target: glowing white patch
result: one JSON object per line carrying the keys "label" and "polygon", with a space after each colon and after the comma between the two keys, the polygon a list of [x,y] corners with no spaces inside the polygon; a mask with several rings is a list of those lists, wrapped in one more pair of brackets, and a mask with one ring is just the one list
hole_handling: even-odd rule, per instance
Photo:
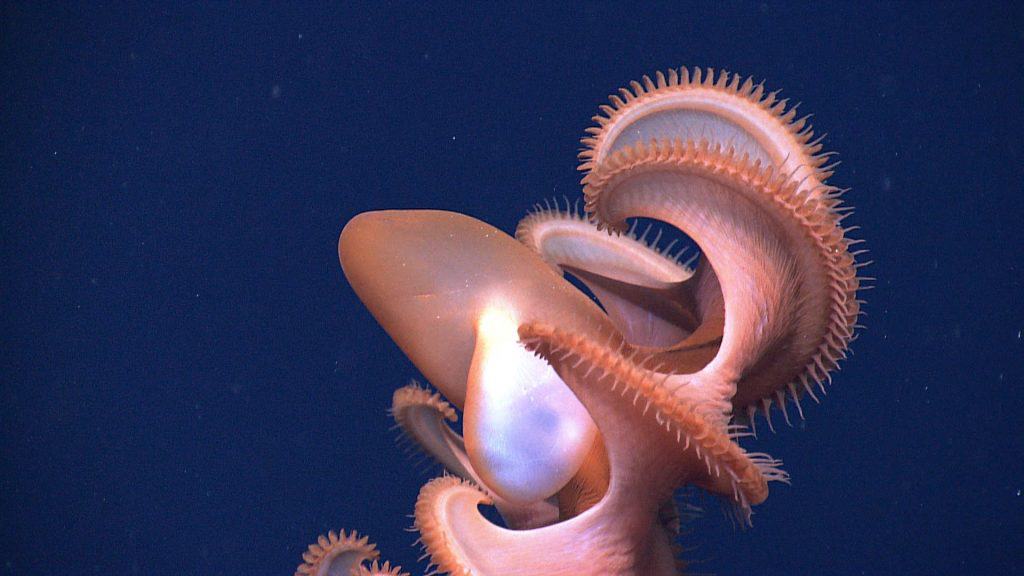
{"label": "glowing white patch", "polygon": [[518,321],[509,310],[491,307],[483,313],[477,322],[477,339],[469,374],[464,430],[470,462],[487,487],[510,501],[524,504],[545,499],[561,489],[578,470],[596,436],[596,427],[583,406],[548,364],[525,349],[518,341]]}

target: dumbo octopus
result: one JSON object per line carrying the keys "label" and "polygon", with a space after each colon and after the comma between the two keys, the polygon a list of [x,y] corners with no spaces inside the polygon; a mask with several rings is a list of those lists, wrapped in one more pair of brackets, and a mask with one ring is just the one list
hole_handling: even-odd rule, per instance
{"label": "dumbo octopus", "polygon": [[[447,474],[424,485],[415,504],[415,523],[434,572],[461,575],[676,575],[686,571],[677,541],[681,517],[672,495],[690,485],[720,497],[742,523],[749,523],[751,508],[767,499],[769,482],[789,480],[778,459],[743,450],[738,440],[755,432],[755,417],[770,423],[773,404],[787,420],[806,394],[816,401],[854,336],[860,311],[857,251],[841,223],[851,210],[840,205],[841,190],[825,182],[833,170],[805,118],[760,84],[723,71],[680,68],[630,83],[601,108],[580,152],[585,216],[568,205],[546,205],[520,221],[513,237],[487,223],[457,213],[425,210],[367,212],[353,218],[340,234],[339,253],[345,276],[366,307],[437,392],[412,384],[394,392],[392,414],[405,434],[443,465]],[[368,538],[341,531],[322,536],[307,551],[296,575],[400,575],[402,568],[381,563]],[[636,217],[657,220],[679,230],[700,247],[701,259],[693,266],[628,229]],[[504,527],[485,518],[479,505],[496,507]],[[564,277],[570,275],[590,289],[593,299]],[[462,436],[448,427],[463,412]]]}

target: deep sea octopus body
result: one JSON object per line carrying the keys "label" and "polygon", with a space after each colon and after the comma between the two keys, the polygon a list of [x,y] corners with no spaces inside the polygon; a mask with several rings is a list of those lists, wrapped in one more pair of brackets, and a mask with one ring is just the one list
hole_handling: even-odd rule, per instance
{"label": "deep sea octopus body", "polygon": [[[751,508],[767,499],[769,482],[788,480],[778,459],[744,450],[739,443],[761,416],[770,427],[773,403],[789,422],[789,408],[822,389],[852,340],[860,311],[858,270],[837,188],[825,183],[832,172],[805,119],[754,81],[724,72],[685,68],[649,76],[612,96],[583,141],[580,166],[587,219],[568,206],[539,208],[520,223],[513,237],[488,224],[457,213],[425,210],[368,212],[354,217],[343,230],[338,249],[344,273],[360,299],[437,392],[413,385],[396,390],[391,411],[405,434],[441,463],[449,474],[424,485],[415,506],[415,524],[433,567],[440,573],[484,575],[598,574],[669,575],[685,571],[677,542],[681,517],[672,494],[690,485],[722,497],[741,523],[749,523]],[[401,574],[401,568],[378,564],[375,547],[355,534],[331,532],[309,548],[297,574]],[[625,229],[632,218],[655,219],[679,230],[699,246],[702,255],[696,267]],[[497,526],[479,513],[479,504],[495,506],[506,526]],[[599,304],[564,278],[567,273],[587,286]],[[463,436],[448,427],[463,412]]]}

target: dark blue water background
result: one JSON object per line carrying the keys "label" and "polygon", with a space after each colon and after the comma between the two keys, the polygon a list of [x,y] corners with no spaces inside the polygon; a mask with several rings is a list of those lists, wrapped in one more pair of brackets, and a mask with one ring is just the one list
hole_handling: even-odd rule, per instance
{"label": "dark blue water background", "polygon": [[654,8],[591,4],[562,9],[485,6],[250,4],[4,4],[0,11],[0,228],[3,252],[0,405],[0,542],[3,574],[290,575],[307,543],[328,528],[357,528],[372,535],[386,556],[419,574],[409,517],[419,486],[437,470],[417,469],[396,447],[386,411],[392,391],[417,373],[359,303],[343,278],[336,256],[337,234],[352,215],[376,208],[443,208],[464,212],[509,230],[542,197],[578,196],[577,141],[606,94],[642,74],[683,64],[722,67],[761,78],[802,104],[843,162],[833,182],[846,188],[874,261],[865,330],[823,404],[807,408],[807,421],[762,440],[759,446],[784,459],[794,484],[776,488],[748,531],[734,531],[712,500],[690,536],[701,570],[721,574],[1006,574],[1019,565],[1024,544],[1022,227],[1024,196],[1024,14],[1019,3],[826,3],[667,4]]}

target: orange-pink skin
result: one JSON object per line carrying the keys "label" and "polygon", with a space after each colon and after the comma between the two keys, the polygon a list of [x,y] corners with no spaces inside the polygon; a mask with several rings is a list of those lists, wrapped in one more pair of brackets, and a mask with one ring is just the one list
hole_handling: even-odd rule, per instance
{"label": "orange-pink skin", "polygon": [[[540,321],[595,337],[619,334],[601,310],[535,254],[507,235],[489,225],[456,213],[432,211],[386,211],[360,214],[347,225],[339,241],[342,264],[348,280],[376,318],[426,377],[457,405],[465,404],[465,384],[474,347],[475,321],[482,310],[498,302],[519,312],[522,322]],[[668,537],[658,521],[658,510],[678,486],[707,476],[704,465],[691,453],[684,451],[672,434],[605,383],[584,380],[581,374],[556,360],[552,362],[565,382],[583,403],[600,429],[612,472],[610,487],[600,503],[573,519],[534,530],[512,531],[491,525],[476,511],[477,492],[468,490],[452,496],[445,517],[451,533],[480,574],[676,574],[676,567]]]}
{"label": "orange-pink skin", "polygon": [[[840,221],[838,194],[823,182],[831,173],[804,119],[752,82],[729,74],[678,69],[633,83],[603,109],[582,153],[587,208],[594,220],[614,227],[635,216],[659,219],[689,234],[705,254],[699,271],[685,277],[629,266],[649,256],[643,248],[574,235],[575,220],[560,228],[568,244],[597,246],[606,258],[595,264],[572,260],[552,262],[490,225],[459,214],[435,211],[386,211],[361,214],[347,224],[338,243],[345,276],[378,321],[423,374],[453,404],[469,413],[483,404],[473,357],[482,349],[481,317],[496,308],[512,316],[523,342],[550,363],[596,424],[607,460],[607,487],[600,500],[545,526],[550,509],[541,501],[544,521],[526,520],[518,531],[496,527],[479,514],[479,503],[501,503],[489,488],[451,479],[434,480],[423,489],[416,507],[416,523],[433,560],[442,571],[481,575],[592,574],[661,576],[678,573],[670,532],[659,515],[676,488],[691,483],[733,499],[745,508],[767,497],[766,481],[786,478],[770,458],[743,453],[726,431],[734,410],[768,409],[774,398],[785,410],[785,390],[795,402],[811,382],[820,382],[844,355],[859,311],[856,271]],[[500,471],[473,468],[458,444],[441,431],[427,443],[448,454],[461,476],[484,485]],[[563,270],[577,275],[601,297],[607,314],[560,276]],[[470,426],[464,444],[479,447],[494,439],[474,436]]]}

